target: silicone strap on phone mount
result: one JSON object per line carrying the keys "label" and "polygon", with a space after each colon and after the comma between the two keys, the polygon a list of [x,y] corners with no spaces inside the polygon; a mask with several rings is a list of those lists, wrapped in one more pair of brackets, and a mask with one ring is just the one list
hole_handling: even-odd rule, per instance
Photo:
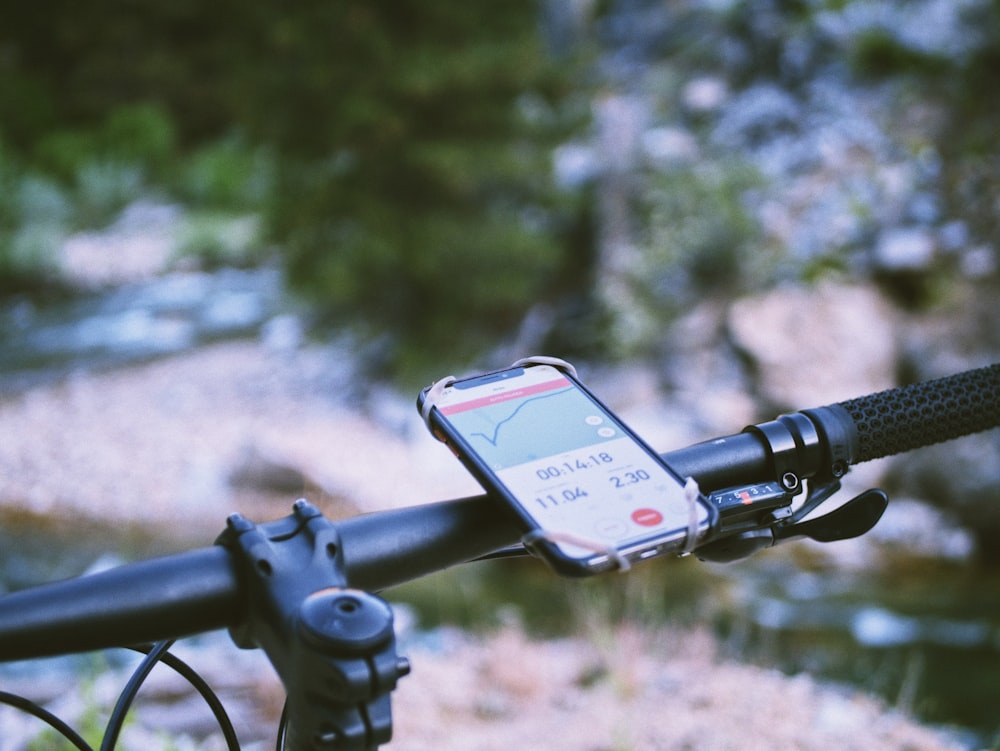
{"label": "silicone strap on phone mount", "polygon": [[564,360],[559,358],[539,355],[522,358],[516,361],[510,366],[511,368],[522,367],[526,365],[550,365],[562,370],[569,372],[573,377],[577,378],[578,376],[575,366]]}
{"label": "silicone strap on phone mount", "polygon": [[631,568],[631,564],[625,556],[614,547],[569,533],[550,530],[537,529],[529,532],[522,536],[522,543],[530,550],[534,549],[539,542],[559,543],[571,545],[592,551],[596,554],[602,554],[607,556],[609,560],[615,564],[614,568],[622,573],[626,572]]}
{"label": "silicone strap on phone mount", "polygon": [[[421,410],[421,415],[428,429],[439,440],[443,440],[433,432],[430,421],[431,412],[445,389],[457,380],[456,376],[450,375],[434,382],[426,393]],[[577,378],[577,372],[575,366],[568,362],[559,358],[547,356],[530,356],[518,360],[512,364],[510,368],[522,367],[528,365],[550,365],[568,372],[573,376]]]}
{"label": "silicone strap on phone mount", "polygon": [[688,555],[693,552],[697,544],[699,523],[698,518],[698,508],[701,496],[701,492],[697,482],[694,478],[689,476],[686,480],[684,488],[684,493],[688,508],[688,524],[684,546],[681,551],[681,555]]}
{"label": "silicone strap on phone mount", "polygon": [[[570,533],[553,530],[538,529],[529,532],[522,536],[522,542],[529,550],[534,548],[539,542],[560,543],[572,545],[592,551],[596,554],[604,554],[614,564],[614,568],[621,573],[629,571],[631,567],[630,561],[615,547]],[[680,551],[679,555],[687,555],[694,551],[698,543],[699,514],[698,514],[701,492],[697,482],[692,477],[688,477],[684,487],[684,495],[689,511],[687,528],[683,546]]]}
{"label": "silicone strap on phone mount", "polygon": [[431,426],[430,419],[431,410],[435,407],[437,401],[445,388],[453,383],[457,380],[454,375],[449,375],[432,383],[425,396],[421,410],[421,415],[428,429],[434,437],[443,442],[443,439],[434,432]]}

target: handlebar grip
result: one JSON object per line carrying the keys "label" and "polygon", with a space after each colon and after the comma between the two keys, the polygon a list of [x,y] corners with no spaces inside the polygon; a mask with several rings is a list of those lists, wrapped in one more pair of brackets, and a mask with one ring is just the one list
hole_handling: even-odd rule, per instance
{"label": "handlebar grip", "polygon": [[857,463],[900,453],[1000,426],[1000,363],[938,379],[887,390],[838,403],[850,416],[857,432],[857,452],[853,459]]}

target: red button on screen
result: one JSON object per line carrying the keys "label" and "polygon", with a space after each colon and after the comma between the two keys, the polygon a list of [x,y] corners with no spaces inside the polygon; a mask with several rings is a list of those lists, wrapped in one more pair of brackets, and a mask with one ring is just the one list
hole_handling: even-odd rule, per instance
{"label": "red button on screen", "polygon": [[650,527],[660,525],[663,521],[663,517],[661,513],[654,509],[644,508],[636,510],[632,513],[631,517],[634,522],[640,525]]}

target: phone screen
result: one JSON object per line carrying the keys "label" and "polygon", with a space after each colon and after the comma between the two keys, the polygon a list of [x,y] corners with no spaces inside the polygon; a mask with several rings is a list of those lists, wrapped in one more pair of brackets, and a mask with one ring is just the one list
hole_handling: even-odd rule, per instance
{"label": "phone screen", "polygon": [[[616,418],[554,366],[540,365],[515,369],[461,382],[445,389],[435,404],[446,421],[489,472],[504,486],[536,529],[562,533],[621,550],[652,540],[661,542],[686,536],[691,512],[681,481],[625,430]],[[577,559],[593,557],[595,550],[560,542],[558,547],[565,556]],[[699,506],[699,524],[707,513]]]}

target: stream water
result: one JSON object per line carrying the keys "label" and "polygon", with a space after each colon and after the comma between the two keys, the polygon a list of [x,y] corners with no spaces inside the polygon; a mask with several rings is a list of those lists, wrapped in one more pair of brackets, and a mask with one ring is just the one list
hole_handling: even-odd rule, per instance
{"label": "stream water", "polygon": [[735,591],[733,620],[721,624],[733,643],[733,651],[763,664],[775,664],[790,672],[804,671],[854,685],[882,696],[889,704],[911,711],[928,722],[956,725],[968,729],[970,748],[995,748],[1000,736],[998,677],[1000,673],[1000,572],[968,565],[895,554],[873,569],[805,568],[786,557],[765,557],[725,574]]}
{"label": "stream water", "polygon": [[263,326],[273,319],[284,303],[280,271],[267,267],[255,269],[223,269],[212,273],[194,272],[174,273],[116,287],[104,292],[71,296],[41,305],[26,299],[15,300],[0,309],[0,390],[18,390],[63,376],[78,368],[103,368],[178,353],[216,340],[260,334]]}

